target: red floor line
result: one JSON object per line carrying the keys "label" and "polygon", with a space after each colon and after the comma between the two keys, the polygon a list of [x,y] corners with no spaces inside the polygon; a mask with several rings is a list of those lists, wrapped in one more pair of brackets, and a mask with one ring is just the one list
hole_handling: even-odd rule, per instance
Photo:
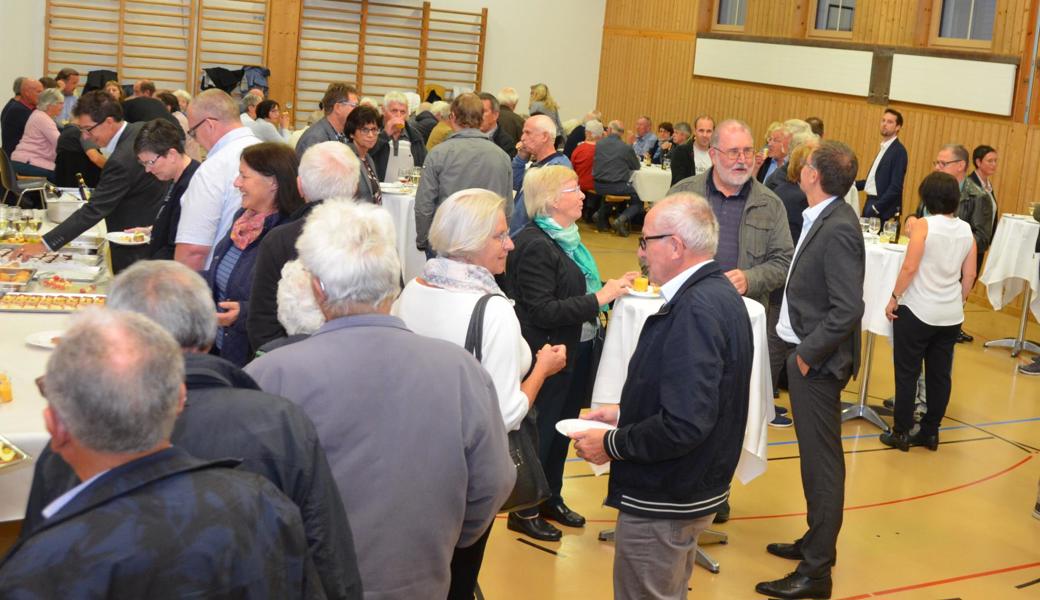
{"label": "red floor line", "polygon": [[[963,489],[994,479],[1016,469],[1034,458],[1036,455],[1031,454],[1016,463],[1002,470],[977,480],[936,491],[904,498],[854,506],[845,507],[843,511],[859,510],[897,504],[944,494]],[[768,515],[736,516],[731,517],[730,521],[751,520],[757,520],[806,516],[806,511]],[[587,521],[593,523],[614,523],[617,519],[588,519]],[[500,519],[505,515],[499,515]]]}
{"label": "red floor line", "polygon": [[1040,567],[1040,561],[992,570],[915,584],[852,596],[842,598],[838,600],[861,600],[867,598],[880,597],[918,589],[937,586],[960,581],[985,577],[1021,570]]}

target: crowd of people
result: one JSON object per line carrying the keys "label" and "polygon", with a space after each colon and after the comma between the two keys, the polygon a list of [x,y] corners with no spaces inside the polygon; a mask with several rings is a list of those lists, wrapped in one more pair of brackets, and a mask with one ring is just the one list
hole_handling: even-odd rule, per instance
{"label": "crowd of people", "polygon": [[[859,216],[899,220],[908,153],[897,137],[904,118],[892,108],[881,115],[879,150],[861,181],[857,156],[842,142],[826,139],[820,118],[788,119],[766,128],[763,151],[746,122],[700,115],[690,123],[636,119],[634,132],[594,111],[566,127],[546,84],[531,85],[529,116],[517,115],[514,88],[429,103],[392,91],[377,104],[348,83],[331,83],[308,127],[294,132],[280,104],[255,88],[237,99],[216,88],[191,96],[138,81],[128,99],[118,81],[77,96],[78,73],[66,68],[52,90],[20,77],[0,120],[5,150],[19,173],[60,180],[63,161],[98,169],[91,201],[15,255],[17,259],[59,249],[102,220],[110,231],[149,231],[146,246],[114,246],[108,308],[76,318],[39,380],[52,444],[38,459],[21,539],[0,565],[0,596],[46,598],[75,588],[85,595],[129,597],[473,598],[493,520],[514,488],[517,472],[507,436],[531,422],[549,494],[535,505],[508,513],[507,527],[537,540],[554,541],[587,521],[564,500],[563,471],[569,446],[590,463],[613,462],[606,503],[619,511],[614,570],[615,597],[685,598],[699,533],[730,516],[729,492],[747,419],[753,337],[742,295],[766,306],[772,385],[789,389],[792,412],[774,405],[773,427],[795,426],[809,519],[804,536],[765,549],[799,564],[793,573],[755,588],[773,598],[829,598],[845,492],[839,393],[858,370],[866,253]],[[963,306],[995,227],[996,149],[980,145],[970,158],[963,145],[940,147],[933,172],[919,185],[919,210],[900,225],[910,241],[886,313],[894,321],[895,426],[879,440],[904,452],[917,445],[935,451],[950,394],[954,344],[965,339]],[[638,261],[667,302],[643,327],[617,408],[598,408],[583,416],[615,427],[561,435],[554,426],[588,408],[608,311],[641,272],[604,280],[582,237],[581,220],[624,237],[639,226]],[[381,187],[421,167],[415,202],[416,247],[429,257],[420,275],[406,282]],[[630,180],[643,161],[668,164],[673,176],[668,196],[646,211]],[[467,347],[474,314],[482,316],[480,345]]]}

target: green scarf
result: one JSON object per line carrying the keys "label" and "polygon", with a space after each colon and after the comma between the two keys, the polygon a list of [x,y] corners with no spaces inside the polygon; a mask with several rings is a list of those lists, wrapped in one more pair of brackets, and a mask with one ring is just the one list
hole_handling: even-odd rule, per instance
{"label": "green scarf", "polygon": [[575,223],[564,229],[550,217],[538,215],[534,219],[535,224],[540,228],[572,259],[582,272],[586,281],[586,293],[594,293],[602,289],[602,283],[598,269],[591,254],[581,241],[578,227]]}

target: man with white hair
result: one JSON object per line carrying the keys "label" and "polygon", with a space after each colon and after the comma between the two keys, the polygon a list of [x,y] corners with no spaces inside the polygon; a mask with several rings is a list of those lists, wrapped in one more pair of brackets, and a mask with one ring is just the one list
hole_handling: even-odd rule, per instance
{"label": "man with white hair", "polygon": [[328,198],[351,199],[355,197],[359,181],[360,161],[349,147],[339,142],[324,142],[313,146],[303,155],[298,170],[297,184],[301,195],[307,203],[291,216],[292,220],[271,230],[261,242],[256,262],[246,327],[251,347],[255,350],[269,342],[286,336],[287,332],[277,318],[278,308],[277,291],[283,265],[297,258],[296,243],[303,229],[305,220],[312,210]]}
{"label": "man with white hair", "polygon": [[451,560],[455,547],[468,548],[483,534],[513,487],[516,469],[508,453],[506,434],[492,379],[473,357],[453,343],[414,334],[401,320],[388,313],[400,290],[400,266],[391,216],[380,206],[348,202],[326,202],[313,211],[297,244],[302,264],[312,274],[311,288],[327,321],[313,336],[260,357],[245,368],[266,391],[284,396],[302,407],[316,425],[353,526],[355,546],[362,549],[358,563],[366,595],[375,598],[446,598]]}
{"label": "man with white hair", "polygon": [[667,197],[654,205],[645,220],[637,254],[648,264],[650,280],[660,283],[667,308],[647,319],[632,357],[619,405],[596,409],[584,417],[618,426],[613,430],[591,429],[572,434],[578,456],[595,464],[612,463],[606,504],[619,510],[615,535],[614,598],[686,599],[699,536],[709,525],[719,507],[725,503],[740,454],[748,410],[747,401],[754,349],[751,325],[746,307],[714,259],[720,229],[709,204],[700,196],[684,193]]}
{"label": "man with white hair", "polygon": [[[229,361],[209,353],[218,328],[211,290],[202,277],[179,262],[165,260],[139,261],[115,278],[111,285],[107,308],[138,313],[153,320],[172,336],[182,350],[186,373],[187,399],[171,434],[171,442],[197,458],[216,459],[232,456],[242,459],[241,470],[262,476],[274,484],[299,507],[312,556],[327,598],[361,598],[361,587],[352,535],[343,505],[313,424],[300,408],[280,397],[260,391],[254,380]],[[74,471],[62,457],[46,447],[37,459],[23,530],[31,531],[44,521],[43,508],[79,483]]]}
{"label": "man with white hair", "polygon": [[227,93],[217,89],[210,89],[199,93],[189,105],[187,134],[207,150],[206,160],[199,167],[182,199],[181,215],[178,226],[174,259],[198,271],[209,268],[213,248],[226,235],[241,204],[241,192],[233,185],[239,173],[241,152],[246,148],[261,142],[250,129],[242,125],[237,104]]}
{"label": "man with white hair", "polygon": [[520,141],[516,146],[517,152],[512,161],[513,188],[516,193],[510,225],[510,235],[514,236],[530,222],[524,201],[523,182],[527,169],[543,167],[549,165],[559,165],[572,168],[571,161],[562,153],[557,150],[555,144],[557,133],[554,121],[546,115],[536,115],[526,119]]}
{"label": "man with white hair", "polygon": [[416,167],[423,167],[426,155],[426,150],[423,135],[408,121],[409,111],[408,100],[402,92],[392,91],[385,95],[382,109],[383,117],[383,128],[375,145],[370,152],[371,157],[375,164],[377,175],[382,182],[396,183],[401,170]]}
{"label": "man with white hair", "polygon": [[243,126],[250,127],[256,120],[256,111],[257,107],[263,100],[262,95],[248,93],[241,98],[239,104],[240,116],[240,120]]}
{"label": "man with white hair", "polygon": [[500,110],[498,120],[498,125],[504,132],[515,140],[519,140],[521,136],[524,123],[524,118],[516,113],[516,106],[519,100],[519,96],[515,88],[509,87],[504,87],[496,95],[500,105]]}
{"label": "man with white hair", "polygon": [[43,418],[51,437],[49,447],[68,464],[79,483],[44,507],[42,522],[23,536],[0,565],[0,598],[55,598],[72,596],[98,598],[213,598],[226,596],[232,591],[245,597],[309,598],[323,595],[312,563],[299,509],[266,478],[236,469],[240,459],[199,459],[170,441],[178,414],[185,406],[185,363],[178,343],[160,325],[137,313],[94,309],[78,316],[49,360],[39,386],[48,403]]}
{"label": "man with white hair", "polygon": [[492,94],[482,91],[479,95],[483,105],[483,118],[480,127],[481,131],[512,158],[516,155],[517,149],[516,144],[517,140],[506,133],[502,128],[498,126],[498,120],[500,113],[500,104],[496,97]]}
{"label": "man with white hair", "polygon": [[426,149],[429,151],[442,142],[453,132],[450,122],[451,110],[451,104],[444,101],[436,101],[431,106],[430,110],[437,122],[426,139]]}

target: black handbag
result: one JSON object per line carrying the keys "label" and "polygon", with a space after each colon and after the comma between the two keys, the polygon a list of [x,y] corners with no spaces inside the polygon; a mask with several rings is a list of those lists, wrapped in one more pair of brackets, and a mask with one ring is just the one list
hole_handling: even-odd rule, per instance
{"label": "black handbag", "polygon": [[[510,495],[499,512],[513,512],[537,506],[550,497],[550,489],[538,456],[538,433],[533,419],[529,413],[521,423],[519,429],[508,432],[509,453],[516,468],[516,482]],[[464,346],[465,350],[473,354],[478,361],[482,361],[482,334],[485,308],[488,301],[499,294],[486,294],[477,301],[472,313]]]}

